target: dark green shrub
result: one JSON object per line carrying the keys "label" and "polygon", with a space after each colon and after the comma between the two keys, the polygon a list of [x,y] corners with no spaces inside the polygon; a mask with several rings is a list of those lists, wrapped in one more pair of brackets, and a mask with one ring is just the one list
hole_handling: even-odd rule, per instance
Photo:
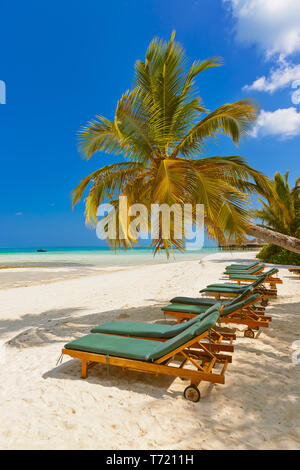
{"label": "dark green shrub", "polygon": [[264,262],[275,264],[294,265],[300,266],[300,254],[295,253],[280,247],[271,243],[263,247],[260,252],[255,256],[260,259]]}

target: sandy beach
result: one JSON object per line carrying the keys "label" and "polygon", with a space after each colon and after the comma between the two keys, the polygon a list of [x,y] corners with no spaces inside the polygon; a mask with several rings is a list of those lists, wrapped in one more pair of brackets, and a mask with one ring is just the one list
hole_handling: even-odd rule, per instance
{"label": "sandy beach", "polygon": [[214,253],[200,260],[180,261],[176,263],[129,267],[92,273],[80,277],[0,290],[0,339],[3,345],[0,351],[0,448],[5,449],[229,449],[300,449],[300,364],[292,363],[292,343],[300,338],[300,280],[289,273],[287,267],[279,267],[279,275],[284,283],[278,287],[279,296],[266,310],[274,318],[269,329],[263,329],[255,340],[242,337],[244,327],[238,328],[233,361],[227,369],[225,385],[200,384],[202,398],[199,403],[188,402],[181,396],[185,386],[182,380],[124,371],[111,367],[109,377],[105,367],[97,365],[91,369],[87,380],[80,379],[81,366],[79,361],[66,357],[61,364],[55,365],[65,343],[89,332],[94,325],[116,319],[151,322],[165,321],[160,308],[176,295],[197,296],[199,289],[210,283],[219,281],[226,265],[234,261],[245,262],[254,258],[254,252]]}

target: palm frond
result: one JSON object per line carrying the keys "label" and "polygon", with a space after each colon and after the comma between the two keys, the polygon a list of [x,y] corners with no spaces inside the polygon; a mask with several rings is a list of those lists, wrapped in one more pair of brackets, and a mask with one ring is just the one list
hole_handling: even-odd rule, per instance
{"label": "palm frond", "polygon": [[206,149],[202,141],[209,138],[213,139],[216,135],[216,134],[221,132],[231,137],[234,143],[238,143],[241,135],[245,135],[252,125],[256,118],[258,110],[257,106],[253,104],[250,100],[245,99],[234,103],[221,106],[206,116],[191,129],[173,151],[170,158],[174,158],[180,153],[185,156],[193,155]]}

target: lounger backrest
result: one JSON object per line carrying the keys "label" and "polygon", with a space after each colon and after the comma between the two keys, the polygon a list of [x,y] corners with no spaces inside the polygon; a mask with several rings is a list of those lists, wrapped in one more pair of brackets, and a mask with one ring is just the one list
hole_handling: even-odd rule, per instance
{"label": "lounger backrest", "polygon": [[224,307],[221,312],[221,316],[225,316],[235,311],[245,307],[246,306],[253,303],[256,300],[260,297],[260,293],[256,293],[241,301],[233,303],[234,302],[232,302]]}
{"label": "lounger backrest", "polygon": [[245,299],[250,295],[253,290],[253,288],[251,284],[250,286],[245,288],[242,293],[231,301],[230,301],[228,305],[234,304],[241,301]]}
{"label": "lounger backrest", "polygon": [[259,275],[258,278],[259,276],[260,282],[261,282],[269,276],[270,276],[278,272],[278,269],[276,268],[271,268],[270,270],[264,273]]}
{"label": "lounger backrest", "polygon": [[196,322],[174,337],[164,342],[158,342],[157,348],[149,354],[146,358],[146,360],[154,360],[159,358],[173,351],[186,343],[196,337],[207,331],[215,325],[219,317],[219,311],[213,311],[210,315],[206,316],[203,320]]}
{"label": "lounger backrest", "polygon": [[279,270],[276,268],[272,268],[264,274],[268,275],[266,276],[268,276],[278,273]]}
{"label": "lounger backrest", "polygon": [[265,278],[265,275],[261,275],[257,277],[259,278],[257,279],[253,282],[250,284],[251,289],[253,290],[253,289],[261,284]]}
{"label": "lounger backrest", "polygon": [[217,303],[208,308],[207,309],[206,311],[201,313],[193,318],[187,321],[174,326],[170,327],[170,331],[167,332],[167,336],[169,335],[170,338],[184,331],[191,326],[198,322],[203,320],[212,313],[219,312],[220,306],[221,308],[221,304],[222,303],[218,302]]}

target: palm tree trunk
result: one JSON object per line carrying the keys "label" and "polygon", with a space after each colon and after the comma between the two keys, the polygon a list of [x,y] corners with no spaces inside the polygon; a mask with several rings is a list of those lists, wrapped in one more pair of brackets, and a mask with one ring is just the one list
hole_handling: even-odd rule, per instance
{"label": "palm tree trunk", "polygon": [[247,234],[263,240],[269,243],[272,243],[293,252],[300,254],[300,239],[277,232],[251,224],[248,229]]}

